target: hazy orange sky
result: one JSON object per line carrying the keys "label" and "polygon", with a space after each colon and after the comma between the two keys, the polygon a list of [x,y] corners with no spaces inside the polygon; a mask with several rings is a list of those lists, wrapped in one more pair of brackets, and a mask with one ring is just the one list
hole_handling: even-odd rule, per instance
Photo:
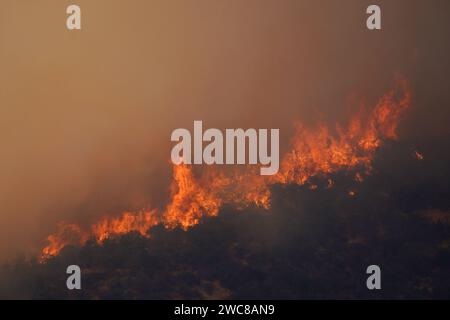
{"label": "hazy orange sky", "polygon": [[[1,0],[0,10],[0,258],[10,257],[39,248],[46,235],[54,230],[56,222],[63,219],[89,221],[101,214],[157,202],[168,189],[171,130],[180,127],[191,128],[193,120],[203,120],[206,127],[231,128],[244,127],[281,128],[281,147],[286,147],[294,118],[306,122],[344,120],[348,114],[347,101],[354,95],[373,101],[389,87],[395,74],[400,73],[410,80],[413,89],[423,93],[422,100],[434,93],[445,80],[448,67],[448,21],[442,19],[439,7],[428,6],[426,1],[377,1],[382,7],[382,31],[368,31],[365,26],[365,8],[374,1],[227,0],[121,1],[116,0],[76,1],[47,0],[33,1]],[[415,110],[409,118],[409,127],[432,133],[433,127],[442,128],[448,119],[448,109],[437,101],[425,106],[419,95]],[[82,12],[82,31],[68,31],[65,26],[66,7],[73,3],[80,5]]]}

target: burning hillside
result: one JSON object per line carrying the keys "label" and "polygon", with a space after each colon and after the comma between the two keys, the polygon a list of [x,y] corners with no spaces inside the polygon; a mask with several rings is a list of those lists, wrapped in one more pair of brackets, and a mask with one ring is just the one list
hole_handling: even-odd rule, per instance
{"label": "burning hillside", "polygon": [[[370,174],[375,153],[385,140],[397,140],[397,129],[401,113],[411,105],[411,93],[405,80],[399,80],[391,90],[379,99],[373,108],[361,108],[344,126],[337,124],[333,127],[320,124],[311,128],[296,122],[296,133],[292,139],[290,151],[286,153],[282,159],[280,171],[275,176],[261,176],[255,173],[255,167],[236,168],[231,172],[220,171],[216,166],[205,167],[199,174],[195,174],[189,165],[175,165],[173,169],[173,178],[170,188],[170,199],[163,210],[151,208],[133,212],[125,212],[118,216],[107,216],[86,229],[79,224],[59,222],[56,233],[47,236],[48,245],[41,251],[41,262],[57,254],[67,245],[83,245],[89,240],[94,240],[99,244],[112,237],[129,233],[134,231],[145,237],[151,236],[151,228],[161,224],[168,229],[181,228],[185,230],[198,224],[204,216],[217,216],[222,206],[226,204],[241,209],[251,206],[255,206],[267,209],[270,207],[271,187],[276,184],[294,184],[303,185],[310,182],[312,178],[324,179],[327,189],[335,185],[331,175],[341,171],[348,171],[355,174],[355,183],[363,182],[363,176]],[[311,183],[310,189],[317,190],[317,185]],[[354,195],[355,191],[350,191],[349,195]]]}

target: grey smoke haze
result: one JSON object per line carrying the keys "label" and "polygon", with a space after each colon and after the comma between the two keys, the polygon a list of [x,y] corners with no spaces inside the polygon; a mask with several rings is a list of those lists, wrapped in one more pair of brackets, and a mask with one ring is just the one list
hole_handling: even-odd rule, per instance
{"label": "grey smoke haze", "polygon": [[400,73],[411,82],[415,104],[402,123],[401,136],[420,142],[445,138],[443,143],[448,145],[449,95],[448,91],[450,22],[448,1],[378,1],[382,9],[382,32],[369,32],[365,27],[365,9],[371,1],[303,1],[295,0],[205,1],[117,1],[113,0],[77,1],[82,9],[83,29],[79,32],[68,32],[65,27],[65,8],[72,2],[55,0],[29,1],[3,0],[0,8],[0,258],[13,257],[21,252],[29,253],[41,246],[43,240],[59,220],[90,222],[102,214],[150,204],[161,205],[170,179],[170,133],[174,128],[191,127],[193,120],[203,120],[206,126],[221,128],[251,127],[281,128],[281,149],[286,148],[294,118],[307,123],[344,121],[350,111],[346,102],[356,95],[371,104],[388,89],[395,74]]}

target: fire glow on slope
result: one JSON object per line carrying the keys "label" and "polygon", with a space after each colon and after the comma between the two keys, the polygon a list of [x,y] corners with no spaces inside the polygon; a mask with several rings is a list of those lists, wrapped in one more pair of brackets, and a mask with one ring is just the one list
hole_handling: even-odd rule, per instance
{"label": "fire glow on slope", "polygon": [[[56,233],[48,236],[48,245],[42,249],[40,260],[44,261],[49,258],[56,255],[67,245],[82,245],[91,238],[100,244],[108,238],[136,231],[143,236],[149,237],[148,231],[155,225],[162,224],[168,229],[179,227],[185,230],[198,224],[203,216],[216,216],[223,204],[228,204],[240,209],[253,205],[268,209],[270,205],[270,186],[274,184],[306,184],[313,177],[320,177],[326,180],[329,189],[335,184],[327,175],[344,170],[356,171],[355,181],[363,182],[363,175],[370,174],[375,151],[381,146],[383,141],[389,139],[397,139],[397,130],[399,119],[403,111],[408,108],[411,102],[411,94],[406,82],[400,79],[395,87],[383,96],[371,111],[362,109],[351,119],[346,127],[336,126],[331,128],[321,124],[313,128],[308,128],[297,122],[296,132],[291,142],[291,149],[282,159],[280,170],[275,176],[260,176],[252,165],[244,169],[225,173],[214,167],[207,167],[199,177],[195,176],[191,166],[183,165],[174,166],[170,198],[165,209],[160,212],[156,209],[148,209],[137,212],[125,212],[117,217],[106,217],[88,228],[62,222],[58,224]],[[310,189],[317,190],[317,185],[310,185]]]}

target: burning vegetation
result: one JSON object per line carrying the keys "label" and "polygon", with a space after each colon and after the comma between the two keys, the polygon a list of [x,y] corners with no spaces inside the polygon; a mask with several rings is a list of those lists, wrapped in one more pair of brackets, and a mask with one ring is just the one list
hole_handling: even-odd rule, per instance
{"label": "burning vegetation", "polygon": [[[221,208],[225,203],[241,210],[252,205],[266,209],[270,208],[271,186],[275,184],[292,184],[303,185],[311,182],[311,178],[324,179],[327,190],[335,185],[330,175],[339,171],[349,171],[354,172],[356,182],[362,182],[365,176],[371,173],[374,154],[384,141],[397,139],[397,129],[401,113],[411,105],[411,94],[406,82],[400,79],[393,89],[380,98],[373,109],[361,108],[350,120],[346,126],[337,125],[332,128],[321,123],[312,129],[300,123],[295,124],[295,134],[291,141],[291,148],[282,158],[280,170],[275,176],[259,176],[254,165],[225,172],[214,166],[207,167],[200,174],[195,175],[190,165],[175,165],[173,169],[173,178],[170,188],[170,199],[163,210],[153,209],[146,209],[136,212],[125,212],[115,217],[106,217],[89,227],[83,227],[76,224],[61,222],[57,225],[57,231],[47,237],[48,244],[41,251],[40,262],[58,254],[66,245],[83,245],[89,240],[94,240],[99,244],[109,238],[132,232],[136,232],[145,237],[149,237],[151,228],[161,224],[168,229],[181,228],[185,230],[198,224],[204,216],[217,216]],[[315,190],[319,187],[312,182],[309,189]],[[348,196],[356,196],[356,191],[350,190]]]}

